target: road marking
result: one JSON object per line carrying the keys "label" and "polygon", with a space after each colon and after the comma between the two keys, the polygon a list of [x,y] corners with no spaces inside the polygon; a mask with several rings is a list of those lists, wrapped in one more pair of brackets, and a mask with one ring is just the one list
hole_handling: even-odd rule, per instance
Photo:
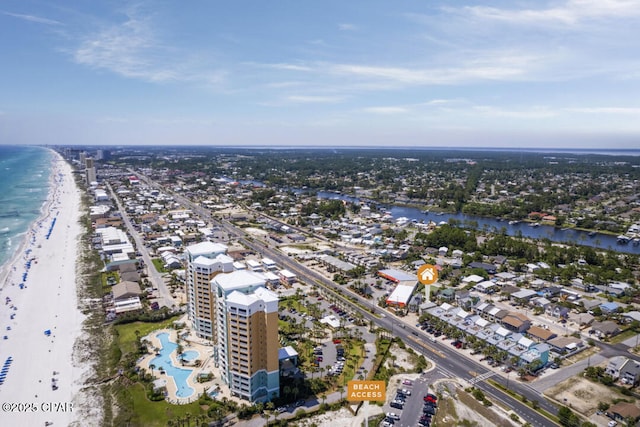
{"label": "road marking", "polygon": [[436,354],[442,358],[446,358],[447,357],[443,353],[436,349],[423,342],[417,338],[413,336],[408,336],[409,339],[413,341],[419,345],[423,348],[428,350],[433,353]]}

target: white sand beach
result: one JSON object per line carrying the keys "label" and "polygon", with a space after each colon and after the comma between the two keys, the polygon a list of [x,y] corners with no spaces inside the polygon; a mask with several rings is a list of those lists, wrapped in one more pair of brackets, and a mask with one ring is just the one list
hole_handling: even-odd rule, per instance
{"label": "white sand beach", "polygon": [[78,416],[78,393],[81,388],[81,377],[86,367],[73,366],[72,355],[75,342],[80,335],[84,317],[78,308],[76,276],[76,264],[81,227],[79,223],[80,211],[80,194],[73,177],[71,168],[57,153],[54,157],[51,190],[41,216],[31,228],[21,249],[0,275],[0,367],[4,381],[0,386],[0,426],[69,426]]}

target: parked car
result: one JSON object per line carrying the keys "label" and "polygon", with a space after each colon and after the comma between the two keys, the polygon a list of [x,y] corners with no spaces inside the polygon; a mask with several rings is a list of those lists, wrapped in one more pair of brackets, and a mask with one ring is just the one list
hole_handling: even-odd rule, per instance
{"label": "parked car", "polygon": [[404,405],[402,402],[397,401],[393,401],[390,403],[390,407],[397,409],[398,409],[402,410]]}
{"label": "parked car", "polygon": [[400,418],[400,416],[398,414],[391,412],[387,413],[386,412],[386,417],[395,420],[399,420]]}

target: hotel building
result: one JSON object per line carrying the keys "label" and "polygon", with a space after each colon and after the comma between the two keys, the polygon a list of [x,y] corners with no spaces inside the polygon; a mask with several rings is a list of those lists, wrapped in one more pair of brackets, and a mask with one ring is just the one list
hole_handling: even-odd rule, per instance
{"label": "hotel building", "polygon": [[218,273],[227,273],[233,271],[233,259],[226,254],[227,246],[206,241],[186,247],[187,265],[186,273],[187,295],[187,305],[188,317],[195,332],[198,337],[216,341],[215,313],[214,298],[211,291],[211,281]]}
{"label": "hotel building", "polygon": [[265,288],[265,280],[262,276],[249,271],[241,270],[226,274],[216,275],[211,282],[211,288],[215,298],[217,339],[216,354],[222,378],[230,388],[231,393],[253,402],[271,400],[279,396],[279,368],[278,313],[278,295]]}

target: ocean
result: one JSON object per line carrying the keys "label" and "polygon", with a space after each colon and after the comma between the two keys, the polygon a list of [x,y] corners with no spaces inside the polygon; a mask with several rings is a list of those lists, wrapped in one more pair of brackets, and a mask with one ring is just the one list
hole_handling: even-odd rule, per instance
{"label": "ocean", "polygon": [[0,267],[11,260],[16,250],[18,250],[31,224],[38,218],[49,191],[49,181],[51,168],[52,154],[49,150],[41,147],[25,146],[6,146],[0,145]]}

